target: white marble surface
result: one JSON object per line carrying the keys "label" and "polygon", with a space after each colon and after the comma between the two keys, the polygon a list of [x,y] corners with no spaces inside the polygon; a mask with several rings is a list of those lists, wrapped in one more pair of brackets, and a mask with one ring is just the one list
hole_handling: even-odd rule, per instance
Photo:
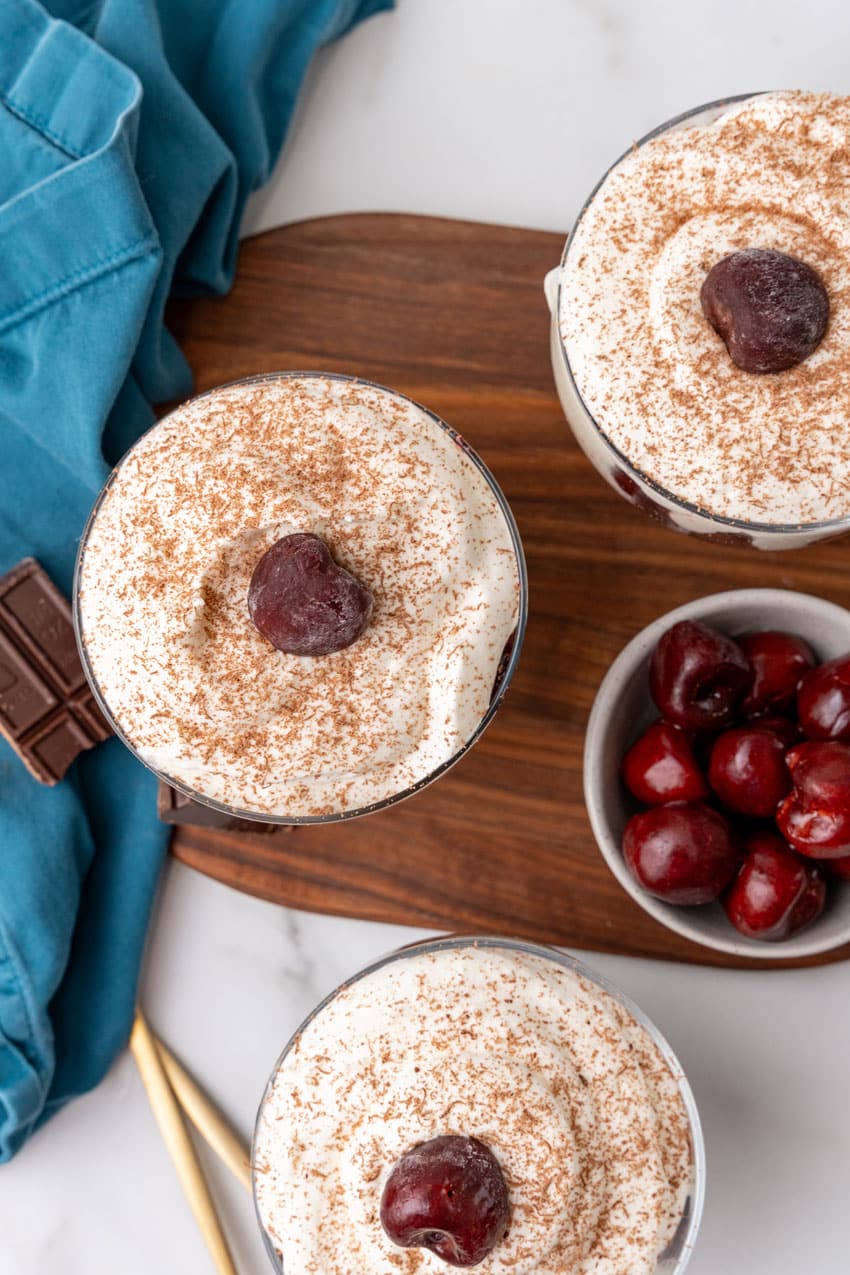
{"label": "white marble surface", "polygon": [[[842,0],[717,0],[710,6],[659,0],[402,0],[396,13],[370,22],[319,59],[281,169],[249,209],[249,228],[346,209],[401,209],[560,229],[566,226],[603,167],[636,135],[690,104],[750,88],[794,86],[850,91],[849,20]],[[640,1002],[668,1036],[690,1075],[705,1125],[710,1177],[704,1228],[689,1271],[693,1275],[843,1275],[848,1270],[847,1190],[850,1143],[847,1090],[850,1061],[850,965],[802,972],[723,972],[598,956],[590,960]],[[142,996],[151,1020],[247,1137],[266,1076],[283,1042],[306,1011],[343,976],[415,932],[293,913],[238,895],[180,867],[169,869],[152,933]],[[0,1172],[0,1275],[181,1275],[212,1270],[152,1120],[134,1066],[125,1055],[99,1089],[67,1108]],[[241,1275],[259,1275],[268,1268],[247,1197],[217,1164],[209,1162],[214,1185],[234,1240]]]}
{"label": "white marble surface", "polygon": [[608,164],[647,130],[687,108],[732,94],[767,88],[798,88],[850,92],[850,15],[844,0],[713,0],[711,4],[682,0],[399,0],[396,13],[368,22],[318,58],[275,180],[253,199],[246,224],[251,230],[330,212],[361,210],[413,211],[555,230],[565,229]]}
{"label": "white marble surface", "polygon": [[[850,1152],[846,1099],[850,1046],[847,1007],[850,979],[847,966],[783,973],[715,971],[595,955],[589,961],[639,1002],[669,1038],[691,1080],[704,1122],[709,1170],[706,1215],[689,1275],[841,1275],[847,1271],[847,1168]],[[379,954],[424,932],[289,912],[238,894],[177,865],[171,865],[154,924],[144,982],[144,1001],[151,1021],[248,1139],[259,1097],[279,1050],[307,1011],[345,976]],[[0,1173],[0,1271],[16,1275],[181,1275],[212,1270],[154,1124],[133,1065],[125,1055],[101,1087],[61,1113]],[[270,1268],[255,1227],[249,1198],[219,1164],[206,1156],[242,1275],[261,1275]]]}

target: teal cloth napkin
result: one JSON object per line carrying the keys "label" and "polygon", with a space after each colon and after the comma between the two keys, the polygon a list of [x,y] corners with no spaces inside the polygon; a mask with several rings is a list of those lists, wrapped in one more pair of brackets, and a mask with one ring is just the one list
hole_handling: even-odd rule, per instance
{"label": "teal cloth napkin", "polygon": [[[69,594],[78,536],[108,469],[153,419],[151,404],[190,393],[190,370],[162,323],[169,292],[224,292],[234,276],[240,215],[247,195],[267,178],[284,137],[307,65],[317,47],[339,36],[362,18],[393,5],[390,0],[53,0],[45,9],[33,0],[2,0],[0,18],[0,572],[28,554],[38,557],[59,586]],[[42,788],[0,740],[0,1160],[8,1159],[40,1122],[100,1079],[129,1035],[143,943],[166,840],[155,814],[155,781],[116,739],[81,757],[55,789]]]}

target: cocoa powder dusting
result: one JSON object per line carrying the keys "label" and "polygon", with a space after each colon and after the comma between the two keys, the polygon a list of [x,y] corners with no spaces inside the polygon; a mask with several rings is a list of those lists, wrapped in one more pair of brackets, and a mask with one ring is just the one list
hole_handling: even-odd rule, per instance
{"label": "cocoa powder dusting", "polygon": [[[361,807],[402,791],[423,779],[465,744],[487,709],[502,650],[517,621],[520,582],[509,529],[484,478],[448,433],[408,400],[357,382],[313,377],[241,384],[189,403],[151,432],[123,463],[95,521],[86,550],[80,598],[85,638],[96,677],[117,721],[147,761],[208,797],[262,814],[317,815]],[[338,563],[368,585],[376,600],[369,628],[348,648],[320,658],[288,656],[272,648],[249,621],[246,598],[253,567],[274,541],[296,530],[320,535]]]}
{"label": "cocoa powder dusting", "polygon": [[[383,1232],[377,1215],[384,1183],[398,1157],[418,1143],[446,1134],[474,1136],[486,1143],[497,1159],[508,1186],[512,1211],[508,1233],[476,1269],[487,1275],[650,1275],[680,1220],[692,1173],[689,1125],[676,1079],[646,1032],[617,1001],[582,977],[534,954],[472,946],[458,950],[408,955],[344,989],[304,1030],[301,1059],[284,1058],[260,1122],[257,1150],[273,1167],[257,1191],[260,1216],[284,1235],[284,1266],[289,1272],[317,1269],[324,1275],[383,1275],[389,1267],[434,1273],[446,1268],[426,1250],[398,1250]],[[292,1096],[312,1094],[309,1119]],[[304,1180],[305,1192],[294,1193],[294,1182]]]}
{"label": "cocoa powder dusting", "polygon": [[[796,525],[850,515],[850,227],[845,212],[850,194],[850,98],[804,93],[766,94],[734,107],[716,123],[690,126],[655,137],[613,170],[586,212],[567,257],[562,284],[561,331],[576,382],[590,413],[621,453],[665,490],[709,513],[753,522]],[[748,247],[772,248],[802,260],[819,272],[830,298],[830,322],[820,346],[797,367],[757,376],[734,366],[722,341],[702,315],[698,294],[706,274],[723,256]]]}

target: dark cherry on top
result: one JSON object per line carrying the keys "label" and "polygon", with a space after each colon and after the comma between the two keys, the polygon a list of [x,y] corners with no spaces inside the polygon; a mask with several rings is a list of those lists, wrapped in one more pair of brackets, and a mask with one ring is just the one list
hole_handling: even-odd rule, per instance
{"label": "dark cherry on top", "polygon": [[499,1245],[507,1233],[510,1214],[509,1191],[501,1168],[491,1149],[474,1135],[442,1135],[411,1147],[392,1167],[383,1189],[380,1207],[381,1223],[388,1237],[401,1248],[427,1248],[451,1267],[475,1267]]}
{"label": "dark cherry on top", "polygon": [[[231,885],[295,907],[436,928],[513,933],[584,948],[726,965],[749,962],[696,946],[653,921],[616,882],[595,846],[584,808],[581,776],[584,733],[593,698],[606,669],[628,640],[661,613],[703,595],[737,587],[762,586],[802,590],[850,607],[847,542],[835,541],[792,553],[765,553],[689,539],[647,518],[602,481],[573,441],[554,390],[548,346],[549,322],[540,282],[561,257],[564,235],[420,217],[369,214],[300,222],[242,242],[235,290],[227,297],[179,302],[169,309],[170,326],[187,353],[200,389],[260,371],[319,367],[362,375],[411,394],[458,428],[492,468],[517,517],[528,560],[531,606],[529,627],[517,674],[491,727],[460,764],[424,792],[384,812],[348,823],[251,836],[241,831],[179,827],[172,846],[176,857]],[[848,948],[808,963],[846,958]]]}
{"label": "dark cherry on top", "polygon": [[700,295],[704,315],[726,344],[730,358],[743,371],[751,374],[780,373],[800,364],[814,352],[826,332],[830,313],[830,300],[822,278],[810,264],[770,247],[751,247],[729,254],[716,263],[707,274]]}

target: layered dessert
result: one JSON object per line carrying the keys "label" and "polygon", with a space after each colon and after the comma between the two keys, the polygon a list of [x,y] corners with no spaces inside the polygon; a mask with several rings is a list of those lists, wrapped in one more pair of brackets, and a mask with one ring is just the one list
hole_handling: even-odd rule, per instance
{"label": "layered dessert", "polygon": [[249,814],[285,818],[320,818],[362,810],[421,784],[465,748],[487,715],[522,608],[521,548],[506,504],[483,466],[448,428],[406,397],[354,379],[301,374],[239,382],[190,401],[151,430],[122,461],[94,513],[81,554],[76,602],[79,636],[94,686],[125,739],[152,769],[201,798]]}
{"label": "layered dessert", "polygon": [[473,1266],[486,1275],[651,1275],[662,1254],[675,1269],[694,1185],[694,1157],[681,1077],[675,1076],[654,1040],[617,998],[570,962],[542,948],[496,940],[427,943],[401,952],[340,989],[300,1030],[283,1056],[264,1096],[255,1133],[253,1161],[256,1204],[269,1244],[286,1275],[446,1271],[446,1266]]}
{"label": "layered dessert", "polygon": [[569,421],[590,458],[631,497],[628,472],[618,475],[615,458],[622,457],[660,507],[675,511],[677,502],[706,517],[762,526],[797,528],[850,517],[850,313],[847,308],[850,253],[850,98],[800,92],[778,92],[704,109],[648,137],[612,168],[589,201],[569,242],[560,274],[556,370]]}

